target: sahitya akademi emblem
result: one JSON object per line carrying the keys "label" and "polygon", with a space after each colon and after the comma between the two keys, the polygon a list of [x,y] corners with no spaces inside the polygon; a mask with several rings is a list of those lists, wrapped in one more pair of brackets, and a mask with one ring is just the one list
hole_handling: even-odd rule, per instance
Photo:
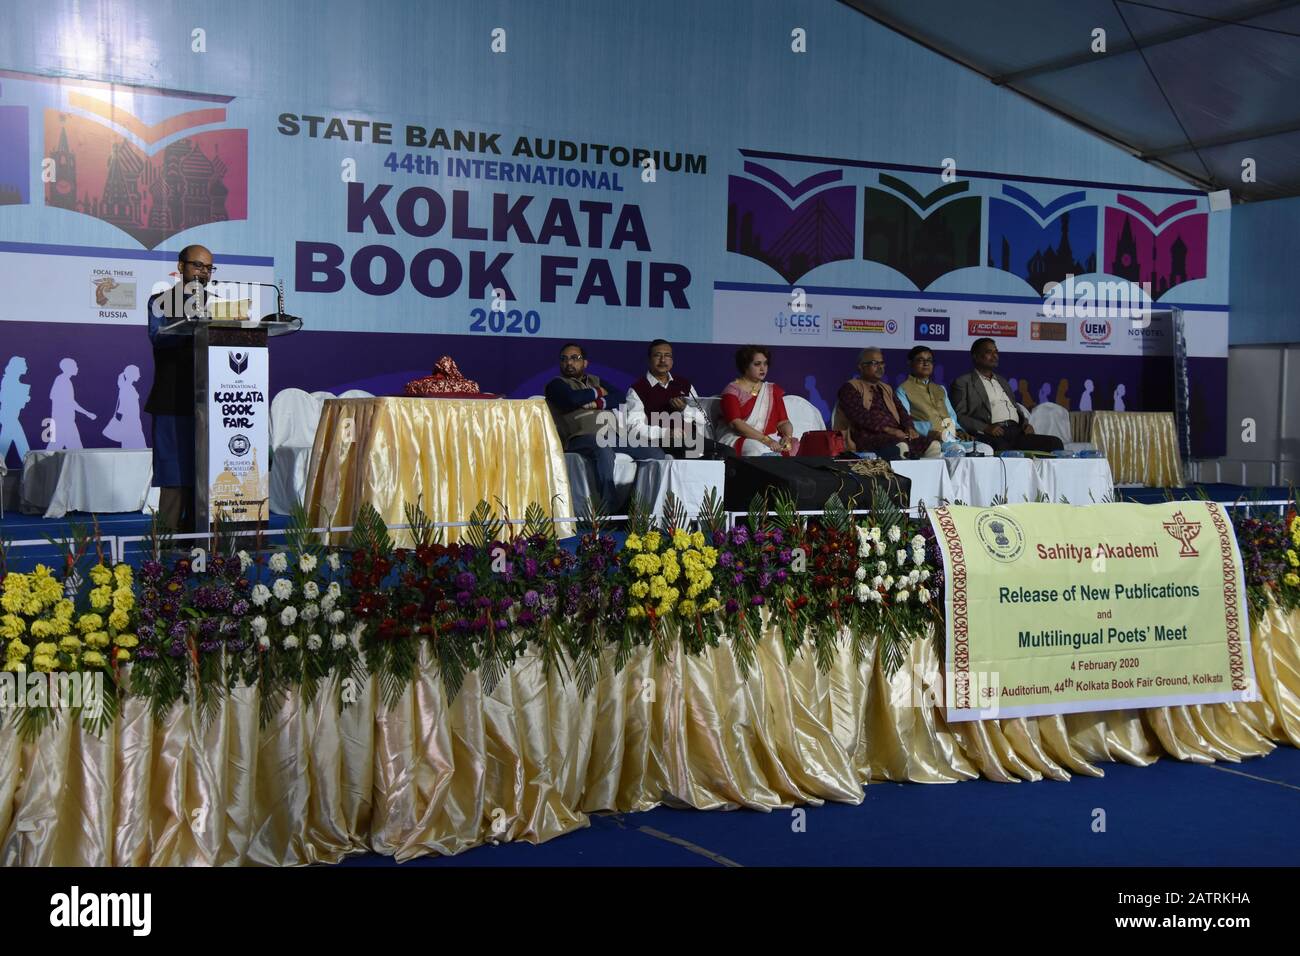
{"label": "sahitya akademi emblem", "polygon": [[1181,545],[1179,557],[1198,557],[1198,551],[1190,544],[1199,534],[1201,530],[1201,521],[1188,521],[1180,510],[1173,515],[1170,521],[1163,522],[1163,527],[1169,535],[1179,541]]}
{"label": "sahitya akademi emblem", "polygon": [[1019,524],[1006,513],[990,510],[981,513],[976,520],[976,534],[987,553],[995,560],[1005,563],[1010,563],[1019,559],[1025,551],[1025,535]]}

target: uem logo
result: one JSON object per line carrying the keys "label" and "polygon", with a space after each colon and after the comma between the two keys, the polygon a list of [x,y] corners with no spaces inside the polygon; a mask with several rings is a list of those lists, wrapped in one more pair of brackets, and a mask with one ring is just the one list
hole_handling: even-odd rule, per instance
{"label": "uem logo", "polygon": [[1079,324],[1080,332],[1086,343],[1097,345],[1105,344],[1109,340],[1112,330],[1112,324],[1108,320],[1086,319]]}
{"label": "uem logo", "polygon": [[791,334],[815,335],[821,333],[820,314],[816,314],[793,312],[788,315],[782,311],[775,316],[774,323],[780,334],[785,334],[787,328]]}
{"label": "uem logo", "polygon": [[247,369],[249,360],[247,352],[237,351],[228,351],[228,360],[231,370],[236,374],[241,374]]}
{"label": "uem logo", "polygon": [[938,318],[922,316],[916,316],[914,320],[914,339],[918,341],[949,341],[949,320],[945,318]]}

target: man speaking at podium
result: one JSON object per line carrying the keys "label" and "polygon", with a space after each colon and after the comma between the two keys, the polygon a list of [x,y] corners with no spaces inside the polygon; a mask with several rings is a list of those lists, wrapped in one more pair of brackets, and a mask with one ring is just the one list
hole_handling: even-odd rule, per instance
{"label": "man speaking at podium", "polygon": [[148,303],[148,334],[153,347],[154,381],[144,409],[152,416],[153,485],[160,488],[159,518],[177,534],[194,531],[195,388],[193,370],[193,335],[176,332],[165,333],[162,328],[181,318],[201,318],[207,315],[208,296],[207,287],[215,270],[212,253],[202,245],[188,245],[178,254],[178,270],[181,277],[171,288],[151,296]]}

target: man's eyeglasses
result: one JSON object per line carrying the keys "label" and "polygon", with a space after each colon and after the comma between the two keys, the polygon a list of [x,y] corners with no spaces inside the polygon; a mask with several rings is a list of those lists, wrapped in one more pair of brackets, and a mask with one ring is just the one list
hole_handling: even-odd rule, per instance
{"label": "man's eyeglasses", "polygon": [[192,267],[197,270],[213,273],[217,271],[217,267],[210,263],[191,260],[184,260],[184,264]]}
{"label": "man's eyeglasses", "polygon": [[882,367],[885,365],[885,361],[880,360],[861,361],[860,365],[865,366],[878,366]]}

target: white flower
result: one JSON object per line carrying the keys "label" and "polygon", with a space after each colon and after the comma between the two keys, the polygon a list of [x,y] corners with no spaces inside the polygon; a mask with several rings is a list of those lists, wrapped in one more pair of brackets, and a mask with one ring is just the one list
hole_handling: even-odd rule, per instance
{"label": "white flower", "polygon": [[912,553],[912,559],[914,564],[919,565],[923,564],[925,559],[924,551],[914,550]]}
{"label": "white flower", "polygon": [[340,632],[335,632],[331,639],[331,644],[334,650],[342,649],[347,644],[348,636]]}
{"label": "white flower", "polygon": [[319,585],[314,581],[308,581],[303,586],[303,594],[310,600],[316,600],[319,595]]}
{"label": "white flower", "polygon": [[919,571],[913,570],[908,574],[907,579],[909,583],[914,586],[919,582],[920,578]]}
{"label": "white flower", "polygon": [[326,559],[328,565],[331,570],[337,572],[340,568],[340,555],[336,552],[331,552]]}
{"label": "white flower", "polygon": [[883,542],[877,541],[875,545],[875,550],[877,557],[883,557],[886,553],[886,548]]}
{"label": "white flower", "polygon": [[246,550],[242,550],[237,553],[240,563],[241,573],[245,571],[253,564],[253,560]]}
{"label": "white flower", "polygon": [[920,534],[914,536],[911,541],[911,545],[914,550],[923,550],[925,546],[925,538]]}
{"label": "white flower", "polygon": [[292,606],[288,606],[283,609],[279,618],[282,625],[287,626],[291,626],[297,620],[298,614],[297,610]]}
{"label": "white flower", "polygon": [[274,583],[272,587],[272,592],[277,599],[282,600],[286,600],[291,596],[293,589],[292,583],[287,578],[279,578]]}
{"label": "white flower", "polygon": [[261,650],[267,650],[270,646],[270,639],[264,635],[258,638],[258,645]]}
{"label": "white flower", "polygon": [[918,590],[917,595],[918,601],[923,604],[927,604],[930,602],[932,595],[926,588],[922,587]]}
{"label": "white flower", "polygon": [[359,621],[355,623],[349,636],[354,641],[359,641],[365,631],[365,621]]}
{"label": "white flower", "polygon": [[870,531],[870,536],[873,542],[880,542],[881,538],[881,531],[879,527],[872,527]]}
{"label": "white flower", "polygon": [[865,580],[867,575],[867,572],[864,566],[859,565],[854,573],[857,581],[861,582]]}
{"label": "white flower", "polygon": [[882,576],[887,573],[888,568],[885,562],[879,561],[876,568],[877,574]]}
{"label": "white flower", "polygon": [[265,605],[271,596],[270,590],[265,586],[261,584],[256,584],[252,590],[251,598],[255,606],[260,606]]}
{"label": "white flower", "polygon": [[928,569],[922,569],[919,580],[923,582],[929,580],[931,576],[931,571]]}
{"label": "white flower", "polygon": [[892,576],[886,576],[882,582],[885,589],[888,590],[892,589],[896,579]]}
{"label": "white flower", "polygon": [[268,623],[265,617],[259,615],[251,620],[251,628],[256,635],[260,636],[266,633]]}
{"label": "white flower", "polygon": [[877,589],[881,588],[884,584],[884,577],[877,575],[873,580],[871,585],[873,589]]}
{"label": "white flower", "polygon": [[908,591],[906,589],[896,592],[895,599],[896,603],[907,603],[910,595]]}
{"label": "white flower", "polygon": [[858,557],[863,558],[870,558],[872,551],[870,543],[861,546],[858,550]]}
{"label": "white flower", "polygon": [[315,570],[318,564],[318,561],[314,554],[307,553],[300,555],[299,564],[300,570],[305,573],[309,573]]}
{"label": "white flower", "polygon": [[857,600],[861,603],[865,603],[870,600],[869,596],[871,592],[870,588],[865,584],[859,584],[857,587]]}
{"label": "white flower", "polygon": [[345,615],[342,610],[334,610],[329,613],[328,618],[329,623],[334,624],[340,624],[344,619]]}
{"label": "white flower", "polygon": [[321,604],[322,611],[327,612],[333,610],[336,600],[331,594],[326,593],[321,600],[320,604]]}
{"label": "white flower", "polygon": [[870,600],[876,603],[881,603],[883,600],[881,593],[877,591],[872,591],[870,594]]}
{"label": "white flower", "polygon": [[896,558],[898,566],[902,566],[906,564],[908,559],[907,550],[899,549],[896,553]]}
{"label": "white flower", "polygon": [[331,597],[336,600],[341,596],[341,586],[336,582],[332,582],[328,585],[327,594]]}
{"label": "white flower", "polygon": [[897,526],[890,526],[887,536],[890,543],[896,543],[901,539],[901,532]]}
{"label": "white flower", "polygon": [[271,571],[278,574],[284,573],[288,567],[287,559],[283,552],[277,552],[271,556],[268,565]]}
{"label": "white flower", "polygon": [[295,650],[299,645],[299,640],[297,636],[293,635],[289,635],[283,639],[282,645],[285,650]]}
{"label": "white flower", "polygon": [[320,612],[317,605],[309,602],[302,607],[301,616],[304,621],[310,622],[319,617]]}
{"label": "white flower", "polygon": [[307,649],[311,651],[316,651],[320,649],[322,645],[322,638],[317,633],[313,633],[308,636],[306,643]]}

